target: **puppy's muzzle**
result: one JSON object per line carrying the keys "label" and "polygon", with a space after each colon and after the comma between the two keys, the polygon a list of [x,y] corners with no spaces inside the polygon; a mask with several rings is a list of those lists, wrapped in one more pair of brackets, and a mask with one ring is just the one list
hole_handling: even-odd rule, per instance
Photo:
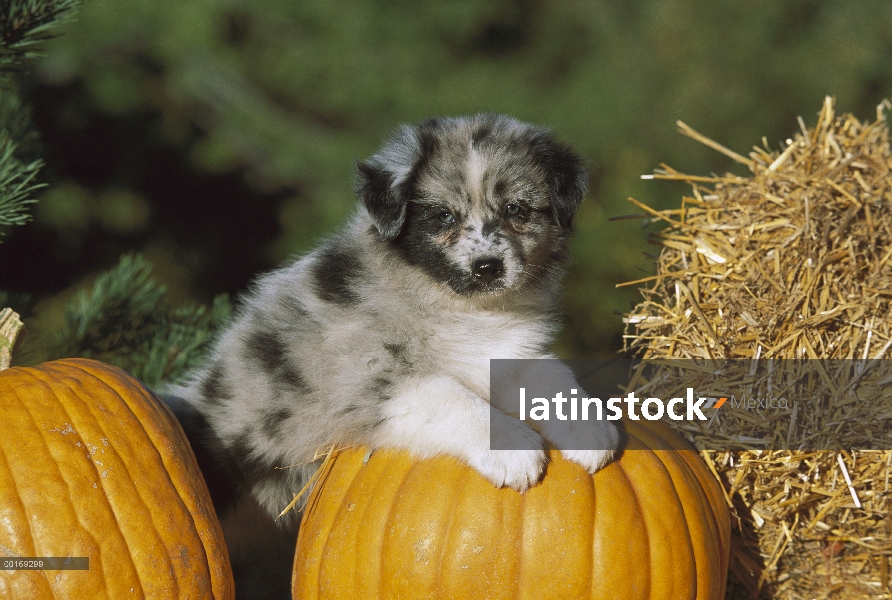
{"label": "puppy's muzzle", "polygon": [[505,271],[503,260],[496,258],[485,258],[476,260],[473,264],[472,270],[475,280],[483,284],[490,284],[503,276]]}

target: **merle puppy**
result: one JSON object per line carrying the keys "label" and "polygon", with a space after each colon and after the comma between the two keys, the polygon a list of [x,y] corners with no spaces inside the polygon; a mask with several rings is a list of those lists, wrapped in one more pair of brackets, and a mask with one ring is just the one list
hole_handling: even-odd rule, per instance
{"label": "merle puppy", "polygon": [[[586,176],[579,158],[547,130],[495,114],[433,120],[399,128],[375,155],[358,165],[357,193],[363,206],[344,230],[293,264],[262,277],[244,301],[232,326],[220,336],[208,361],[184,385],[167,390],[166,399],[183,423],[207,480],[222,524],[233,563],[239,598],[287,597],[299,514],[274,520],[317,467],[313,452],[334,442],[406,449],[420,458],[449,453],[472,466],[495,485],[524,490],[537,482],[546,461],[543,437],[550,438],[547,421],[537,433],[520,421],[498,412],[491,424],[540,450],[490,450],[489,360],[495,358],[550,358],[547,348],[556,328],[555,295],[567,265],[572,220],[586,189]],[[608,463],[620,438],[611,423],[580,424],[574,434],[582,447],[602,450],[567,450],[564,455],[593,472]],[[564,388],[579,387],[567,370]],[[520,382],[538,374],[517,373]]]}

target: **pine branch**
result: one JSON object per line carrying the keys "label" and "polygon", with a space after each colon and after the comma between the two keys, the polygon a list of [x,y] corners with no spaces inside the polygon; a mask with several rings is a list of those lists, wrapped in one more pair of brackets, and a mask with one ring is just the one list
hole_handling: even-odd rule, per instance
{"label": "pine branch", "polygon": [[141,255],[123,257],[117,267],[99,276],[89,292],[82,292],[70,301],[66,309],[65,323],[50,351],[50,358],[73,356],[92,358],[116,365],[129,371],[151,388],[164,381],[175,381],[183,376],[202,359],[214,334],[231,318],[231,306],[226,295],[216,297],[211,307],[191,304],[172,308],[166,294],[166,288],[151,276],[151,265]]}
{"label": "pine branch", "polygon": [[80,4],[80,0],[0,0],[0,73],[17,72],[21,70],[23,60],[40,55],[40,44],[46,40],[56,36],[53,29],[73,18],[76,7]]}
{"label": "pine branch", "polygon": [[31,219],[27,211],[28,205],[37,201],[31,195],[47,184],[34,181],[43,165],[43,160],[37,160],[24,163],[17,158],[15,153],[18,146],[9,131],[4,128],[0,133],[0,226],[21,225]]}
{"label": "pine branch", "polygon": [[20,71],[26,59],[39,55],[40,44],[55,35],[53,29],[72,19],[80,0],[0,0],[0,128],[0,215],[0,227],[23,224],[29,220],[28,207],[34,202],[33,193],[46,185],[35,180],[44,163],[40,160],[24,161],[16,153],[23,142],[34,135],[31,129],[28,112],[21,106],[9,74]]}

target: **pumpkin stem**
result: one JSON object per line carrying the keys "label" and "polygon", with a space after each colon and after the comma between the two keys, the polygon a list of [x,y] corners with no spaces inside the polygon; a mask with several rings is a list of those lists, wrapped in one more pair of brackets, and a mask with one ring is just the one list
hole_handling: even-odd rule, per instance
{"label": "pumpkin stem", "polygon": [[17,337],[23,326],[18,314],[9,308],[0,310],[0,371],[9,368],[11,362],[13,349],[14,349]]}

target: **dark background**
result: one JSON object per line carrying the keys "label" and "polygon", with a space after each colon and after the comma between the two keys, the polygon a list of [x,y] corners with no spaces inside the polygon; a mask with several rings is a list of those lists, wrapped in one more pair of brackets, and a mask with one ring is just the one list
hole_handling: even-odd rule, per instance
{"label": "dark background", "polygon": [[31,104],[49,186],[39,196],[32,223],[8,230],[0,250],[0,287],[27,305],[30,354],[37,361],[40,347],[60,322],[64,301],[128,252],[143,252],[176,301],[209,302],[218,292],[239,293],[257,275],[308,249],[337,227],[356,206],[351,190],[353,162],[369,155],[395,125],[432,116],[491,111],[550,126],[590,161],[591,190],[577,218],[573,268],[564,295],[567,326],[556,350],[567,357],[609,356],[622,346],[620,312],[639,299],[634,287],[615,289],[614,284],[652,274],[654,246],[648,246],[639,221],[607,222],[608,216],[640,212],[626,201],[628,195],[658,208],[678,205],[685,186],[639,179],[663,163],[690,173],[746,172],[726,157],[676,133],[677,118],[740,153],[765,142],[772,150],[798,129],[797,115],[812,125],[825,95],[836,96],[838,110],[872,121],[877,103],[892,94],[892,2],[877,0],[840,3],[799,0],[571,0],[557,3],[538,0],[351,0],[88,0],[63,36],[48,43],[45,54],[20,80],[24,102]]}

